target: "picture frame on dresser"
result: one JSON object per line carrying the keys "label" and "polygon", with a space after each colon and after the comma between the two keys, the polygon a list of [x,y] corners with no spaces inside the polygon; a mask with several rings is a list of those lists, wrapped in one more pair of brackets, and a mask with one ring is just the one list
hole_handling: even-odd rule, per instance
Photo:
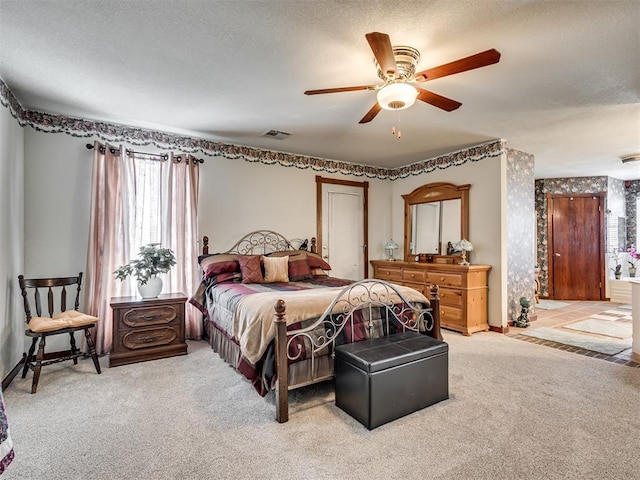
{"label": "picture frame on dresser", "polygon": [[139,296],[123,297],[112,297],[110,303],[113,313],[113,338],[111,351],[109,357],[109,367],[111,367],[187,354],[188,348],[185,338],[185,304],[188,297],[182,293],[167,293],[152,299],[143,299]]}

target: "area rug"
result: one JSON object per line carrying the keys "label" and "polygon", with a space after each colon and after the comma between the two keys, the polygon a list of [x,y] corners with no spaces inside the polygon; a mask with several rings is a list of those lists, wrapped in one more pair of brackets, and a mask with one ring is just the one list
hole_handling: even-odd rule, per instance
{"label": "area rug", "polygon": [[548,310],[564,307],[569,305],[569,303],[561,302],[553,300],[543,300],[545,299],[541,300],[536,304],[535,303],[535,308],[543,309]]}
{"label": "area rug", "polygon": [[569,324],[563,325],[562,328],[586,332],[589,333],[624,339],[632,336],[632,324],[627,322],[618,321],[603,320],[595,318],[589,318]]}
{"label": "area rug", "polygon": [[615,355],[631,347],[631,342],[623,342],[595,337],[564,331],[556,328],[544,327],[537,328],[520,332],[523,335],[581,348],[609,355]]}

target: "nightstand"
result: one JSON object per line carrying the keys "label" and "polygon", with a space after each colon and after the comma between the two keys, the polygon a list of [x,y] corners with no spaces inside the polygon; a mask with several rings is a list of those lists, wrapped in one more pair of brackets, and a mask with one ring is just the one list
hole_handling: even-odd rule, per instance
{"label": "nightstand", "polygon": [[111,305],[113,312],[113,336],[109,362],[109,367],[187,354],[187,345],[185,341],[185,329],[184,320],[185,304],[187,297],[181,293],[161,294],[158,298],[144,300],[139,297],[115,297],[111,299]]}

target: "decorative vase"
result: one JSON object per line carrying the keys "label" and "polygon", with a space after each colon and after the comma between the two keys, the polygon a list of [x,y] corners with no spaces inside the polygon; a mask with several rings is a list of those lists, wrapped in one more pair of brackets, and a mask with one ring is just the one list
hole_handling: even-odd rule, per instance
{"label": "decorative vase", "polygon": [[629,270],[629,276],[631,277],[635,277],[636,273],[636,268],[634,267],[630,267]]}
{"label": "decorative vase", "polygon": [[148,280],[146,284],[142,284],[138,283],[137,288],[140,295],[143,299],[147,299],[156,298],[160,295],[163,287],[163,283],[162,278],[154,275]]}

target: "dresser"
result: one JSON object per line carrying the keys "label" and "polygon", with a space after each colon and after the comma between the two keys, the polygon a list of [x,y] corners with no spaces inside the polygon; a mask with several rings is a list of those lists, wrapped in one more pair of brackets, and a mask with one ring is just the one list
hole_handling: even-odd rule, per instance
{"label": "dresser", "polygon": [[181,293],[160,294],[157,298],[143,300],[139,297],[115,297],[111,299],[111,305],[113,312],[113,338],[109,361],[109,367],[187,354],[187,345],[185,341],[185,325],[184,320],[185,304],[187,297]]}
{"label": "dresser", "polygon": [[375,278],[411,287],[421,292],[429,299],[430,286],[435,284],[439,287],[440,305],[440,317],[441,327],[453,330],[469,335],[475,332],[489,330],[488,319],[488,272],[492,268],[488,265],[465,265],[376,260],[372,260]]}

